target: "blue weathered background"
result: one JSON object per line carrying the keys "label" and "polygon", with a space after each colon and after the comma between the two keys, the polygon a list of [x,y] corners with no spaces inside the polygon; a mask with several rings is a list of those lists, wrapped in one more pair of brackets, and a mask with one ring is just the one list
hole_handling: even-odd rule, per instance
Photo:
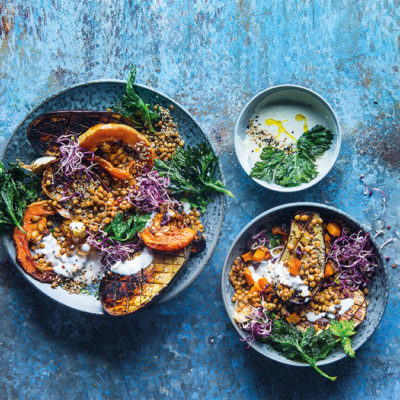
{"label": "blue weathered background", "polygon": [[[237,196],[235,200],[229,200],[224,230],[218,248],[209,264],[195,283],[173,301],[137,318],[118,320],[100,319],[76,313],[49,302],[33,290],[6,260],[0,265],[0,397],[5,398],[65,398],[228,399],[349,398],[353,399],[400,398],[399,331],[399,270],[390,268],[394,262],[400,262],[398,241],[385,248],[391,293],[388,308],[380,328],[359,351],[355,360],[344,360],[326,368],[328,373],[339,375],[335,383],[328,382],[309,369],[291,368],[263,359],[240,343],[225,313],[220,295],[220,272],[230,241],[251,218],[272,206],[296,200],[311,200],[335,205],[367,223],[381,203],[376,193],[372,198],[363,196],[359,176],[365,174],[370,185],[384,188],[388,199],[388,221],[392,226],[385,238],[399,237],[400,95],[399,84],[400,52],[400,0],[347,0],[203,1],[167,0],[150,1],[116,0],[78,1],[68,0],[2,0],[0,4],[0,130],[2,145],[26,113],[47,96],[74,83],[100,78],[125,78],[131,63],[138,65],[138,81],[165,92],[189,109],[217,146],[229,187]],[[293,83],[308,86],[323,95],[335,107],[342,125],[344,139],[338,163],[328,177],[312,189],[295,195],[279,195],[260,188],[246,177],[236,161],[233,150],[233,127],[241,108],[256,93],[272,84]]]}

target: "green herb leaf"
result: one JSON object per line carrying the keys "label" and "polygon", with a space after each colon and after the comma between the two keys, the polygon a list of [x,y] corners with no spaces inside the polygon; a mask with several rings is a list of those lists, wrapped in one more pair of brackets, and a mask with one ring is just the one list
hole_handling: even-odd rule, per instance
{"label": "green herb leaf", "polygon": [[271,146],[268,146],[263,149],[260,156],[261,161],[256,162],[252,170],[251,169],[250,177],[258,179],[262,179],[268,182],[274,181],[274,172],[278,165],[283,162],[286,157],[283,151],[278,149]]}
{"label": "green herb leaf", "polygon": [[280,245],[281,245],[282,239],[280,235],[278,234],[274,235],[270,234],[272,235],[269,235],[270,245],[271,249],[272,249]]}
{"label": "green herb leaf", "polygon": [[40,178],[26,171],[16,163],[10,163],[7,170],[2,162],[0,162],[0,230],[4,231],[4,230],[13,225],[17,226],[22,230],[21,224],[26,207],[40,196],[41,190],[41,183]]}
{"label": "green herb leaf", "polygon": [[158,122],[162,118],[159,114],[149,109],[149,105],[144,102],[136,93],[134,87],[134,83],[136,75],[136,67],[132,66],[127,80],[126,91],[122,98],[122,101],[110,107],[115,112],[119,113],[130,120],[136,129],[140,129],[147,128],[154,132],[153,124]]}
{"label": "green herb leaf", "polygon": [[313,179],[318,175],[315,164],[306,157],[301,153],[296,153],[287,155],[283,162],[276,168],[275,173],[275,182],[281,186],[290,187],[297,186],[302,183],[306,183],[311,181]]}
{"label": "green herb leaf", "polygon": [[229,196],[234,197],[232,193],[226,189],[222,182],[214,179],[218,164],[218,158],[214,154],[210,146],[206,142],[197,147],[187,146],[187,149],[179,148],[168,164],[157,158],[154,163],[154,168],[162,176],[168,176],[170,180],[170,184],[169,189],[171,194],[181,199],[187,200],[190,204],[201,212],[206,212],[207,204],[212,199],[212,195],[216,192],[224,193]]}
{"label": "green herb leaf", "polygon": [[346,354],[353,358],[355,357],[355,352],[353,348],[352,348],[350,336],[353,336],[356,332],[354,329],[354,320],[348,321],[332,321],[330,328],[330,330],[335,337],[339,338],[343,348]]}
{"label": "green herb leaf", "polygon": [[125,219],[123,213],[118,213],[110,224],[105,227],[104,230],[108,235],[112,239],[122,242],[128,241],[134,238],[137,233],[144,229],[146,225],[150,218],[150,214],[137,215],[131,216],[127,219]]}
{"label": "green herb leaf", "polygon": [[263,148],[260,157],[260,161],[256,162],[250,173],[250,177],[264,180],[267,182],[274,182],[279,185],[286,187],[290,187],[297,186],[303,183],[308,183],[318,175],[318,173],[315,162],[317,156],[321,155],[331,147],[333,138],[333,132],[321,125],[317,125],[301,135],[297,142],[297,149],[291,153],[287,153],[277,148],[270,146]]}
{"label": "green herb leaf", "polygon": [[331,377],[321,370],[315,363],[319,360],[325,358],[336,342],[332,332],[323,331],[319,335],[315,335],[315,328],[311,327],[304,332],[300,331],[295,327],[282,320],[274,319],[273,321],[271,334],[268,339],[272,342],[272,345],[286,357],[290,359],[300,359],[307,362],[319,373],[333,382],[337,377]]}
{"label": "green herb leaf", "polygon": [[307,156],[313,161],[315,161],[317,156],[321,155],[331,147],[333,138],[333,132],[321,125],[315,125],[313,128],[307,131],[298,139],[297,144],[297,148]]}

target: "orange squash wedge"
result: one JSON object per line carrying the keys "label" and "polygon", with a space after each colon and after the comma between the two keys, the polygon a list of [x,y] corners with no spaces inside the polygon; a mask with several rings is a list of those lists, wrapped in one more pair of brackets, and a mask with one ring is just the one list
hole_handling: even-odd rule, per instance
{"label": "orange squash wedge", "polygon": [[171,251],[183,249],[191,243],[196,236],[197,232],[189,227],[181,228],[176,225],[173,221],[163,226],[161,224],[163,214],[159,213],[154,218],[152,226],[142,231],[139,235],[147,247],[157,250],[166,251]]}
{"label": "orange squash wedge", "polygon": [[[56,214],[56,209],[47,210],[51,203],[48,201],[40,201],[42,202],[31,203],[25,212],[22,227],[26,233],[25,233],[17,227],[14,228],[13,238],[16,250],[16,258],[18,262],[24,270],[24,271],[35,279],[41,282],[51,282],[55,280],[56,276],[52,269],[42,265],[34,260],[29,248],[29,241],[32,237],[33,232],[39,228],[43,232],[47,227],[47,216]],[[33,223],[32,218],[41,216],[38,221],[34,222]]]}
{"label": "orange squash wedge", "polygon": [[[149,171],[152,169],[155,156],[154,150],[147,138],[133,128],[127,125],[114,123],[109,124],[99,124],[92,127],[79,136],[79,143],[81,147],[93,152],[104,142],[111,142],[120,141],[129,146],[137,153]],[[111,163],[97,156],[95,160],[101,167],[105,169],[115,178],[121,180],[126,180],[131,176],[129,172],[122,169],[113,167]]]}

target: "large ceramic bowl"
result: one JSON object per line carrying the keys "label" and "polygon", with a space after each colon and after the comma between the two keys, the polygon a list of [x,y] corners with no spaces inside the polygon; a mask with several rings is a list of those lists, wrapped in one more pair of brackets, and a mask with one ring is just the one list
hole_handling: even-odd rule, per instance
{"label": "large ceramic bowl", "polygon": [[[117,102],[125,91],[126,82],[119,80],[100,80],[77,85],[62,91],[45,100],[26,117],[13,133],[4,151],[2,158],[5,163],[11,162],[17,159],[29,162],[38,157],[28,141],[26,131],[28,124],[39,115],[52,111],[70,109],[106,110],[109,106]],[[214,202],[209,204],[206,214],[202,216],[202,220],[207,238],[207,247],[204,252],[191,258],[169,288],[163,294],[159,302],[165,302],[171,299],[181,292],[193,282],[200,273],[211,256],[219,238],[224,214],[224,196],[217,195]],[[174,109],[171,113],[179,128],[180,134],[187,144],[196,145],[204,141],[211,142],[193,118],[182,106],[162,93],[141,85],[135,85],[138,94],[149,104],[159,104],[166,107],[173,105]],[[3,236],[3,242],[18,271],[37,289],[54,300],[65,305],[78,310],[96,314],[105,314],[101,305],[94,297],[82,294],[70,294],[60,288],[53,289],[50,285],[36,281],[25,273],[15,260],[15,250],[11,236]],[[219,179],[223,179],[221,169],[219,165]]]}
{"label": "large ceramic bowl", "polygon": [[[345,213],[332,207],[316,203],[291,203],[286,205],[278,206],[259,215],[243,228],[234,241],[231,246],[226,257],[222,274],[222,291],[225,307],[232,323],[240,336],[245,339],[246,335],[238,326],[233,318],[234,304],[231,300],[234,293],[233,288],[229,281],[229,273],[232,265],[236,257],[242,253],[246,242],[250,237],[260,231],[267,223],[276,224],[289,223],[296,211],[301,210],[318,211],[323,219],[339,218],[344,221],[346,225],[355,230],[365,230],[365,228],[357,221]],[[353,348],[357,350],[372,334],[377,328],[385,311],[388,299],[388,290],[387,279],[381,255],[379,253],[375,240],[371,238],[376,253],[378,258],[378,267],[375,275],[368,286],[369,293],[367,298],[369,302],[366,319],[357,329],[356,335],[352,337]],[[294,361],[288,359],[283,356],[267,343],[262,343],[254,340],[252,347],[257,351],[264,356],[282,363],[295,366],[309,366],[308,364]],[[326,359],[318,362],[318,366],[332,363],[346,357],[345,353],[338,347],[330,353]]]}
{"label": "large ceramic bowl", "polygon": [[310,188],[324,178],[334,166],[340,150],[341,142],[341,128],[336,113],[327,101],[321,96],[315,92],[302,86],[285,84],[271,87],[257,94],[246,104],[237,121],[234,135],[235,149],[236,155],[244,171],[249,176],[255,160],[253,156],[249,159],[249,151],[246,142],[246,133],[251,117],[255,114],[260,114],[259,122],[265,130],[267,126],[263,126],[262,110],[269,107],[265,117],[284,121],[286,127],[289,131],[295,129],[292,133],[298,138],[302,132],[302,121],[296,121],[297,113],[304,114],[308,119],[308,127],[312,128],[315,124],[321,124],[333,131],[334,136],[331,148],[316,160],[318,174],[312,181],[293,187],[285,187],[258,179],[252,178],[255,182],[268,189],[280,192],[294,192]]}

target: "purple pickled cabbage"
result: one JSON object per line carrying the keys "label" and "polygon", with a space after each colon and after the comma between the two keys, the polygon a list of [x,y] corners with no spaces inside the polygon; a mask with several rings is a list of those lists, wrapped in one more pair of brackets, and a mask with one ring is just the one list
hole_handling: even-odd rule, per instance
{"label": "purple pickled cabbage", "polygon": [[258,234],[252,236],[251,238],[253,241],[250,247],[251,250],[255,250],[261,247],[266,247],[270,248],[270,243],[268,235],[267,235],[265,230],[263,230],[258,233]]}
{"label": "purple pickled cabbage", "polygon": [[160,206],[171,201],[167,189],[170,183],[169,177],[160,177],[157,171],[149,171],[151,172],[146,172],[137,178],[137,182],[136,189],[127,195],[127,199],[131,204],[145,212],[150,213],[160,211]]}
{"label": "purple pickled cabbage", "polygon": [[59,146],[60,153],[59,160],[60,166],[56,174],[61,174],[67,177],[74,177],[77,173],[86,174],[90,179],[91,175],[90,170],[96,165],[94,161],[94,153],[79,146],[79,141],[77,137],[70,135],[62,135],[56,139],[56,142]]}
{"label": "purple pickled cabbage", "polygon": [[255,339],[261,340],[269,337],[271,333],[272,325],[272,319],[269,318],[264,308],[259,306],[258,308],[252,307],[250,314],[245,317],[249,318],[244,322],[240,324],[242,329],[243,329],[249,333],[245,340],[248,344],[248,348],[250,348]]}
{"label": "purple pickled cabbage", "polygon": [[342,290],[346,293],[365,287],[368,283],[374,274],[375,269],[378,265],[377,258],[368,232],[364,234],[361,230],[357,233],[350,233],[349,228],[343,228],[340,236],[333,242],[331,250],[327,257],[327,260],[331,259],[336,263],[339,269],[339,274],[337,278]]}
{"label": "purple pickled cabbage", "polygon": [[92,246],[101,253],[101,261],[104,266],[109,267],[119,261],[125,261],[135,254],[143,249],[143,243],[139,240],[138,242],[124,243],[119,242],[107,237],[100,234],[95,235],[88,231],[88,236],[87,243]]}

